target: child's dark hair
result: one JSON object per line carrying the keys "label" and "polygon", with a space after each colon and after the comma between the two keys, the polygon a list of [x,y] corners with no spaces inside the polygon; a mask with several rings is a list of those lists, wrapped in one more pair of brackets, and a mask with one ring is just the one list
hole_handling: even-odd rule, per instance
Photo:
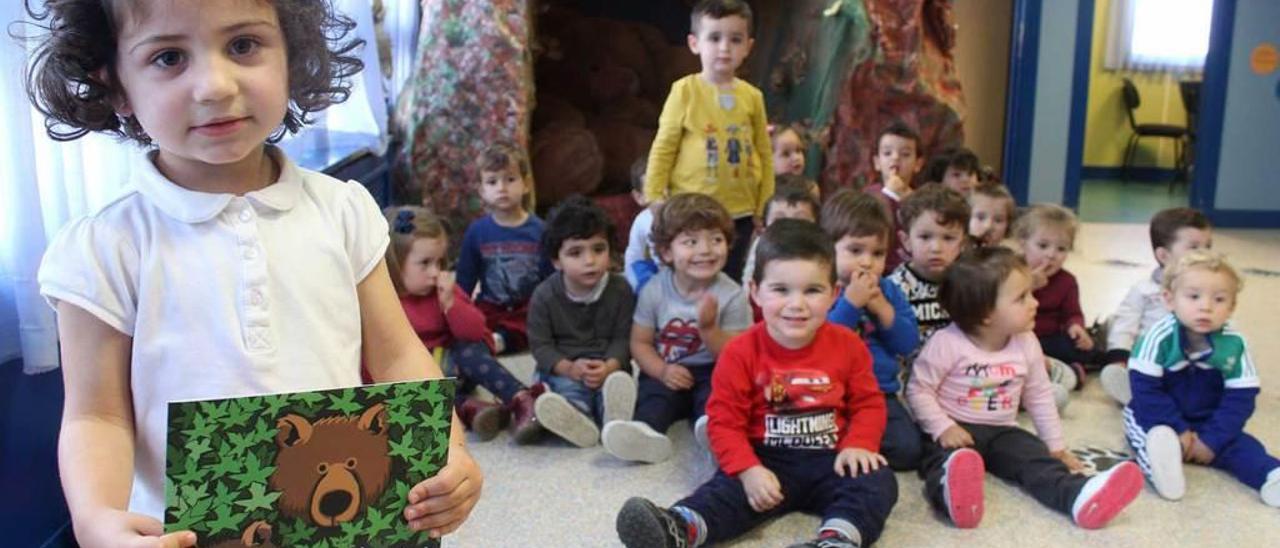
{"label": "child's dark hair", "polygon": [[702,193],[683,193],[669,198],[655,213],[650,238],[660,256],[668,249],[681,232],[695,230],[710,229],[722,232],[726,240],[726,245],[731,246],[735,233],[733,220],[727,210],[715,199]]}
{"label": "child's dark hair", "polygon": [[553,208],[545,224],[541,244],[544,255],[549,260],[557,260],[562,246],[568,239],[587,239],[599,235],[603,236],[608,244],[612,246],[615,234],[615,228],[605,212],[591,200],[579,194],[575,194],[566,198]]}
{"label": "child's dark hair", "polygon": [[751,34],[753,15],[749,4],[744,0],[701,0],[692,8],[691,17],[691,33],[696,35],[699,31],[701,17],[707,17],[713,19],[720,19],[732,16],[740,16],[747,21],[748,34]]}
{"label": "child's dark hair", "polygon": [[[385,257],[394,287],[399,295],[404,295],[406,292],[401,275],[401,270],[408,252],[415,240],[441,238],[448,242],[448,233],[441,219],[426,209],[419,206],[404,205],[388,207],[383,212],[390,228],[390,243],[387,247]],[[448,268],[447,256],[442,263],[442,268]]]}
{"label": "child's dark hair", "polygon": [[832,195],[823,205],[820,221],[821,228],[834,243],[847,236],[858,237],[877,236],[883,239],[886,244],[890,241],[893,229],[893,223],[884,205],[876,198],[866,193],[849,188],[845,188]]}
{"label": "child's dark hair", "polygon": [[[33,8],[31,0],[24,0],[27,12],[43,32],[31,38],[37,39],[26,75],[26,89],[33,106],[45,116],[45,131],[53,140],[70,141],[95,131],[111,134],[149,146],[152,141],[135,117],[117,116],[116,105],[125,98],[116,67],[119,33],[126,16],[144,17],[143,6],[122,0],[43,0],[44,9]],[[289,94],[289,106],[278,130],[268,138],[268,142],[277,142],[287,133],[295,133],[312,121],[311,114],[347,100],[352,85],[346,80],[364,68],[357,54],[364,41],[358,38],[344,39],[357,26],[351,19],[335,11],[329,1],[301,0],[269,0],[275,9],[287,49]]]}
{"label": "child's dark hair", "polygon": [[881,140],[887,135],[892,135],[912,140],[915,146],[917,157],[923,153],[921,139],[918,133],[902,121],[894,121],[877,135],[875,146],[877,151]]}
{"label": "child's dark hair", "polygon": [[972,334],[995,311],[1000,287],[1014,270],[1026,271],[1027,267],[1023,259],[1006,246],[986,246],[965,251],[947,270],[939,288],[939,301],[950,317],[962,331]]}
{"label": "child's dark hair", "polygon": [[808,206],[814,216],[815,220],[819,218],[821,206],[810,190],[812,181],[801,176],[790,174],[776,176],[775,192],[765,205],[764,218],[768,218],[772,205],[776,202],[792,206],[802,204]]}
{"label": "child's dark hair", "polygon": [[776,147],[779,139],[784,133],[789,132],[794,133],[800,142],[802,149],[808,146],[810,140],[809,136],[809,132],[805,126],[799,123],[791,123],[787,124],[777,124],[770,126],[769,134],[774,147]]}
{"label": "child's dark hair", "polygon": [[974,197],[979,196],[995,199],[1004,200],[1007,204],[1006,218],[1012,224],[1016,213],[1016,201],[1008,190],[1003,184],[996,182],[982,182],[977,185],[970,196],[970,202]]}
{"label": "child's dark hair", "polygon": [[981,168],[979,160],[975,153],[965,147],[954,147],[945,150],[931,158],[926,169],[926,180],[932,182],[942,182],[948,170],[952,168],[976,175],[978,175]]}
{"label": "child's dark hair", "polygon": [[648,160],[648,150],[637,158],[632,164],[630,170],[630,174],[631,190],[634,192],[643,193]]}
{"label": "child's dark hair", "polygon": [[756,266],[753,273],[753,280],[757,285],[763,281],[767,266],[771,262],[781,260],[806,260],[821,263],[827,266],[829,271],[829,281],[833,283],[836,279],[834,248],[832,241],[817,224],[798,219],[779,219],[768,227],[759,239],[756,250]]}
{"label": "child's dark hair", "polygon": [[909,231],[917,219],[927,212],[931,212],[937,216],[936,222],[942,226],[948,226],[954,224],[967,228],[970,216],[970,207],[964,196],[955,190],[938,183],[929,183],[915,191],[902,201],[898,211],[898,215],[904,230]]}
{"label": "child's dark hair", "polygon": [[1178,230],[1184,228],[1193,228],[1201,230],[1210,230],[1212,226],[1208,218],[1198,210],[1186,207],[1179,207],[1161,210],[1152,217],[1149,227],[1152,250],[1162,247],[1168,249],[1175,243]]}

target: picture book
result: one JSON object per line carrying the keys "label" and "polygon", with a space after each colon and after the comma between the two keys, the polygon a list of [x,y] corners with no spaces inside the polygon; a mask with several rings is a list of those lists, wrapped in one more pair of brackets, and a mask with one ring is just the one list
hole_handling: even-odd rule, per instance
{"label": "picture book", "polygon": [[197,533],[201,546],[281,546],[317,548],[439,546],[439,540],[411,530],[403,516],[410,488],[437,473],[446,464],[455,386],[451,378],[315,391],[169,403],[168,415],[165,532],[189,529]]}

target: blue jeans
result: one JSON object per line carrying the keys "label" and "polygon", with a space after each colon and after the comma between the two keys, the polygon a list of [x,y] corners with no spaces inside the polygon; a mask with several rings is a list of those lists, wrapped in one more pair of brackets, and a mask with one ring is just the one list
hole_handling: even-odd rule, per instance
{"label": "blue jeans", "polygon": [[923,433],[916,424],[901,401],[896,394],[885,394],[887,413],[887,421],[881,444],[880,452],[886,459],[891,468],[898,471],[911,471],[919,467],[923,454]]}
{"label": "blue jeans", "polygon": [[545,383],[550,390],[564,397],[572,405],[587,416],[592,418],[598,425],[602,425],[604,411],[603,390],[591,389],[581,382],[562,376],[551,374],[549,375],[541,376],[540,380]]}

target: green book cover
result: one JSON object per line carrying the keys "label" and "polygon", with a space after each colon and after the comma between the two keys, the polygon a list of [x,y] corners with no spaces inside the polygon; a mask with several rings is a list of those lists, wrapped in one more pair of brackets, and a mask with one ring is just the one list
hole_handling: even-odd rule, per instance
{"label": "green book cover", "polygon": [[380,384],[360,387],[210,400],[169,403],[165,497],[165,531],[195,530],[202,546],[278,546],[324,548],[360,546],[381,547],[440,546],[424,532],[412,532],[403,516],[410,488],[439,471],[446,464],[455,386],[453,378]]}

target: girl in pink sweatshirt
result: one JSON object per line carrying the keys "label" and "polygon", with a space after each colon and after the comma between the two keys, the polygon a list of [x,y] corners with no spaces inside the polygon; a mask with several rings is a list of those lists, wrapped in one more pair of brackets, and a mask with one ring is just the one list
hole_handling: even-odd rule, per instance
{"label": "girl in pink sweatshirt", "polygon": [[[1142,474],[1133,462],[1125,462],[1091,478],[1078,474],[1082,464],[1066,449],[1041,347],[1033,332],[1037,303],[1032,295],[1031,276],[1025,263],[1006,247],[990,246],[965,252],[947,271],[940,287],[940,301],[954,322],[931,337],[915,361],[907,390],[908,403],[927,438],[920,474],[929,502],[948,515],[958,528],[977,527],[984,509],[983,482],[986,470],[1018,486],[1041,503],[1071,516],[1077,525],[1090,529],[1103,527],[1136,497],[1142,486]],[[1024,405],[1037,429],[1039,438],[1018,427],[1015,419],[1020,405]]]}

